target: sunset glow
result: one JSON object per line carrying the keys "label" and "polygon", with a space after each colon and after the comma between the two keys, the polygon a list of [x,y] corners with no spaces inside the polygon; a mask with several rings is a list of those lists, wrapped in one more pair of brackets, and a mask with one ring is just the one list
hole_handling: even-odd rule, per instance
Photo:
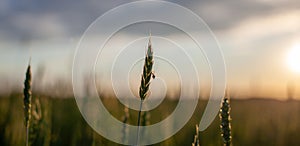
{"label": "sunset glow", "polygon": [[299,44],[295,44],[291,49],[289,53],[288,52],[287,60],[287,64],[289,68],[293,71],[298,72],[296,73],[300,73],[300,46]]}

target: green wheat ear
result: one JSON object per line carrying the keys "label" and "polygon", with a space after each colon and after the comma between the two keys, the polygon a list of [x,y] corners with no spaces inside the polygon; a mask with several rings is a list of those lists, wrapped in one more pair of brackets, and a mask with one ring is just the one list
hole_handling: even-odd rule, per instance
{"label": "green wheat ear", "polygon": [[139,97],[140,95],[141,100],[143,100],[147,97],[149,89],[151,77],[153,76],[152,69],[154,62],[153,56],[153,52],[151,42],[151,37],[149,40],[147,52],[145,58],[145,59],[141,81],[139,92]]}
{"label": "green wheat ear", "polygon": [[28,145],[29,131],[31,115],[31,93],[32,95],[31,90],[31,77],[32,79],[31,72],[31,68],[30,63],[29,63],[27,68],[25,81],[24,82],[24,88],[23,92],[24,96],[23,100],[24,102],[24,115],[25,119],[26,135],[26,146]]}
{"label": "green wheat ear", "polygon": [[231,125],[230,120],[231,122],[230,111],[231,110],[229,98],[227,94],[226,95],[223,100],[221,107],[219,116],[221,121],[220,127],[221,129],[221,135],[223,140],[224,146],[228,146],[232,145],[231,142],[232,137],[231,136]]}

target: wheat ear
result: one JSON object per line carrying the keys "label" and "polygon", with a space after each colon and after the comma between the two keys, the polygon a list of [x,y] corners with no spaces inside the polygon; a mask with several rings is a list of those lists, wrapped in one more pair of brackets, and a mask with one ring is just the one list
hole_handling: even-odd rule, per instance
{"label": "wheat ear", "polygon": [[140,105],[140,107],[138,115],[138,123],[137,140],[136,144],[138,145],[139,141],[139,135],[140,121],[142,106],[144,100],[147,96],[149,91],[150,81],[153,76],[154,79],[154,76],[152,71],[153,63],[154,65],[153,52],[151,42],[151,36],[149,39],[147,52],[146,53],[144,65],[143,69],[143,73],[141,79],[141,84],[139,90],[139,95],[141,100]]}
{"label": "wheat ear", "polygon": [[152,68],[154,63],[153,56],[153,52],[151,42],[151,38],[149,38],[148,48],[146,53],[145,60],[144,64],[142,77],[141,79],[141,83],[139,91],[139,95],[141,100],[143,101],[147,96],[149,91],[150,82],[151,78],[153,75]]}
{"label": "wheat ear", "polygon": [[23,92],[24,96],[23,100],[24,102],[24,115],[25,119],[26,135],[26,146],[28,146],[29,132],[30,123],[31,115],[31,76],[32,78],[31,73],[31,68],[30,63],[29,63],[27,68],[25,81],[24,82],[24,88]]}
{"label": "wheat ear", "polygon": [[224,146],[230,146],[231,144],[231,127],[230,120],[231,122],[230,111],[231,110],[229,98],[226,96],[228,96],[227,93],[225,97],[224,97],[220,111],[220,114],[219,114],[221,122],[220,129],[221,127],[221,135],[223,140]]}

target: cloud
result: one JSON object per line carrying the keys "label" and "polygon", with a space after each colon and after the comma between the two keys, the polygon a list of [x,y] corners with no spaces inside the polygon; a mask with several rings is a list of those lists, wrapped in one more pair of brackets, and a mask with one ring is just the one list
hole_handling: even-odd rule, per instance
{"label": "cloud", "polygon": [[[131,1],[116,0],[112,1],[98,1],[94,0],[84,1],[79,0],[49,1],[30,0],[18,2],[3,0],[0,4],[0,18],[2,21],[0,27],[0,38],[5,39],[14,39],[21,40],[25,38],[30,39],[45,39],[53,37],[75,37],[80,36],[93,21],[105,12],[115,7]],[[300,8],[300,3],[296,0],[291,0],[287,1],[281,0],[272,1],[268,0],[258,0],[254,1],[248,0],[241,1],[235,0],[228,0],[224,1],[210,0],[198,1],[194,0],[188,1],[171,1],[187,7],[203,18],[214,31],[221,31],[230,29],[243,21],[257,17],[268,17],[269,15],[278,14]]]}
{"label": "cloud", "polygon": [[261,17],[256,17],[242,21],[232,28],[227,30],[227,34],[229,38],[229,39],[233,40],[242,44],[246,43],[255,43],[268,40],[275,40],[272,38],[279,38],[282,36],[284,37],[288,35],[293,35],[300,32],[300,21],[299,16],[300,18],[300,13],[299,9],[294,11],[289,11],[284,13],[271,15],[269,17],[259,16]]}
{"label": "cloud", "polygon": [[38,38],[47,37],[51,37],[64,36],[66,32],[65,31],[65,27],[61,20],[60,21],[60,17],[50,14],[46,14],[42,16],[41,16],[37,14],[22,14],[24,15],[19,15],[15,16],[15,18],[11,20],[10,28],[10,32],[11,31],[19,32],[20,36]]}
{"label": "cloud", "polygon": [[72,37],[81,35],[88,26],[98,17],[108,10],[123,3],[130,2],[130,1],[117,0],[111,1],[96,1],[92,0],[88,1],[75,0],[53,1],[47,1],[31,0],[19,2],[7,1],[3,0],[0,4],[1,5],[0,10],[1,14],[0,15],[1,24],[0,27],[0,39],[11,39],[22,40],[23,38],[36,39],[47,39],[53,37]]}
{"label": "cloud", "polygon": [[249,0],[245,0],[241,1],[237,0],[225,0],[227,1],[211,0],[198,1],[192,0],[194,1],[189,1],[185,4],[181,3],[191,9],[199,15],[208,23],[210,27],[216,30],[228,29],[228,28],[233,27],[238,23],[247,19],[257,17],[263,16],[268,17],[269,15],[278,14],[288,11],[292,10],[296,10],[300,8],[300,4],[298,0],[291,0],[287,1],[281,0],[277,0],[273,1],[269,0],[255,0],[257,1]]}

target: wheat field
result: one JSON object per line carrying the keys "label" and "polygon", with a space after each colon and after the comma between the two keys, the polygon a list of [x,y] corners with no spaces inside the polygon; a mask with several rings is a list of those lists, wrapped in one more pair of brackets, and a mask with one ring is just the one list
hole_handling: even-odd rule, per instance
{"label": "wheat field", "polygon": [[[235,145],[251,146],[256,145],[274,146],[291,145],[299,145],[300,141],[297,134],[300,130],[300,101],[283,101],[264,99],[237,100],[233,98],[231,101],[231,108],[232,144]],[[66,98],[59,98],[33,94],[33,100],[38,97],[40,100],[43,117],[38,129],[31,142],[35,145],[79,145],[119,145],[104,138],[95,132],[89,127],[80,114],[75,101],[74,97]],[[24,145],[25,141],[25,137],[23,119],[23,106],[22,94],[12,94],[7,97],[0,97],[0,135],[0,145]],[[154,145],[168,146],[169,145],[191,145],[194,140],[195,126],[199,121],[207,101],[199,100],[197,108],[193,116],[190,120],[177,134],[162,142]],[[222,145],[222,141],[220,127],[220,121],[217,117],[207,130],[199,133],[200,145],[207,146]],[[150,123],[154,123],[158,122],[167,116],[176,107],[177,101],[167,99],[157,108],[149,112],[151,114]],[[110,97],[102,98],[104,104],[111,114],[121,121],[124,113],[124,108],[116,98]],[[130,115],[129,122],[136,122],[137,115],[137,111],[129,110]]]}

